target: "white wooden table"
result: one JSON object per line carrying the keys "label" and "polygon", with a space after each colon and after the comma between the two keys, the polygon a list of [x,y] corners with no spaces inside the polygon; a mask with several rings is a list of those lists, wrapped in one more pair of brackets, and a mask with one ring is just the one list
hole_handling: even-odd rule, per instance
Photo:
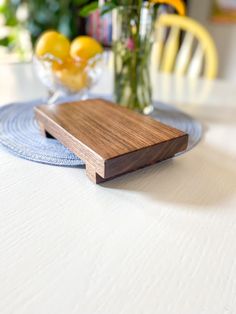
{"label": "white wooden table", "polygon": [[[86,178],[85,170],[48,166],[19,159],[0,149],[0,314],[168,314],[236,314],[236,308],[236,86],[219,81],[214,83],[191,82],[166,76],[155,77],[155,97],[163,101],[174,103],[203,122],[205,127],[204,139],[195,149],[179,158],[129,174],[99,186],[93,184]],[[0,65],[0,104],[16,100],[27,100],[45,95],[45,90],[37,81],[30,65]],[[111,74],[107,74],[95,90],[106,93],[110,90]]]}

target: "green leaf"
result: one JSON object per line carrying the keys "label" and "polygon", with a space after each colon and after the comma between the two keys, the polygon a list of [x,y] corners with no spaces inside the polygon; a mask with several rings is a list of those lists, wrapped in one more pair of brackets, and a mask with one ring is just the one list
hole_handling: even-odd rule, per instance
{"label": "green leaf", "polygon": [[113,2],[108,2],[110,3],[106,3],[100,8],[100,12],[102,16],[103,15],[109,12],[118,6],[117,5],[117,4]]}
{"label": "green leaf", "polygon": [[79,12],[80,16],[85,17],[86,17],[96,10],[98,9],[98,1],[95,1],[89,4],[84,6]]}
{"label": "green leaf", "polygon": [[10,41],[8,37],[6,37],[1,39],[0,40],[0,46],[3,46],[8,47],[9,45],[9,41]]}

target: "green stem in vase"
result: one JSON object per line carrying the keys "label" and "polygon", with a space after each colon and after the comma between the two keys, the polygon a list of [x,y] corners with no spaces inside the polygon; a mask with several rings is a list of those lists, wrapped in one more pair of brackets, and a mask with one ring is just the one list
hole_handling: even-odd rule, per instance
{"label": "green stem in vase", "polygon": [[138,5],[133,5],[134,1],[130,1],[128,6],[124,6],[117,9],[114,22],[117,28],[113,42],[114,61],[114,74],[115,100],[122,105],[134,110],[142,112],[146,112],[145,108],[150,107],[152,101],[152,97],[149,70],[149,63],[152,44],[151,45],[152,23],[152,15],[148,8],[139,0]]}
{"label": "green stem in vase", "polygon": [[136,106],[138,107],[139,106],[138,99],[137,89],[138,87],[138,64],[139,58],[140,40],[139,36],[140,30],[140,23],[141,7],[142,6],[138,5],[137,10],[137,30],[135,38],[135,50],[133,63],[134,69],[133,67],[134,79],[133,77],[134,85],[134,89],[132,92],[134,93],[135,99],[134,101]]}

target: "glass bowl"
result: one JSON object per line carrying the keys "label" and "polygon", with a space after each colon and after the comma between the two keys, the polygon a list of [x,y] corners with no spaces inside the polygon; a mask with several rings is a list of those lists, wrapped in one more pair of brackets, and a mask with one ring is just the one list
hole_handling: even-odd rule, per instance
{"label": "glass bowl", "polygon": [[34,66],[37,74],[41,82],[47,87],[49,92],[49,96],[48,103],[55,103],[64,98],[75,100],[87,99],[88,92],[97,82],[101,75],[104,66],[105,54],[106,53],[102,53],[86,61],[84,60],[77,60],[69,59],[64,63],[60,60],[51,55],[45,55],[44,58],[39,58],[34,55],[33,62]]}

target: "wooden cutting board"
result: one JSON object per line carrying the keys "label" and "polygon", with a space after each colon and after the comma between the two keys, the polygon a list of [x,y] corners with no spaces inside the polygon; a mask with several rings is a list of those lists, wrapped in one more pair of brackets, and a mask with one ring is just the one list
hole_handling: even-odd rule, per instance
{"label": "wooden cutting board", "polygon": [[177,153],[186,149],[188,140],[188,135],[181,131],[156,121],[151,118],[132,111],[107,101],[100,99],[91,99],[84,101],[65,103],[58,105],[43,105],[35,108],[35,115],[43,133],[47,136],[51,136],[57,139],[64,145],[85,162],[87,175],[94,183],[99,183],[120,175],[155,163],[168,158],[172,157]]}

